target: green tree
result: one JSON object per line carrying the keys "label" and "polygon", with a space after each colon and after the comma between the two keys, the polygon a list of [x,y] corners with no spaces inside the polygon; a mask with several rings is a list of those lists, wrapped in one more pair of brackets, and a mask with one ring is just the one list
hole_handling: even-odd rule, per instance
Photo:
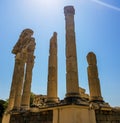
{"label": "green tree", "polygon": [[34,98],[35,98],[35,94],[32,92],[31,91],[30,100],[30,108],[32,106]]}
{"label": "green tree", "polygon": [[4,100],[0,100],[0,116],[1,118],[5,110],[5,107],[4,106],[6,102]]}
{"label": "green tree", "polygon": [[0,123],[1,123],[2,119],[2,117],[6,109],[8,104],[8,100],[4,101],[6,100],[1,100],[0,98]]}

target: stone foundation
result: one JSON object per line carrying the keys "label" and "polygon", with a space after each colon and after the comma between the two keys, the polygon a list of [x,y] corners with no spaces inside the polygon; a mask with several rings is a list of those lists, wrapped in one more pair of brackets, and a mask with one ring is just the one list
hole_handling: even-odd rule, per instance
{"label": "stone foundation", "polygon": [[8,123],[120,123],[120,110],[117,110],[113,109],[109,110],[105,109],[106,110],[101,109],[97,109],[95,110],[91,109],[87,106],[73,105],[63,105],[65,106],[50,107],[41,109],[37,108],[31,108],[30,111],[16,113],[12,113],[10,118],[10,122]]}
{"label": "stone foundation", "polygon": [[120,123],[120,110],[114,110],[114,109],[110,111],[104,110],[97,110],[95,111],[96,117],[96,123]]}
{"label": "stone foundation", "polygon": [[38,108],[31,108],[31,110],[30,111],[15,113],[15,112],[11,114],[10,123],[96,123],[95,118],[95,114],[94,110],[90,109],[89,110],[89,106],[71,105],[63,105],[65,106],[60,106],[40,109]]}
{"label": "stone foundation", "polygon": [[51,110],[46,110],[48,111],[36,112],[27,112],[15,114],[12,114],[10,119],[10,123],[54,123],[52,122],[53,120],[53,111]]}

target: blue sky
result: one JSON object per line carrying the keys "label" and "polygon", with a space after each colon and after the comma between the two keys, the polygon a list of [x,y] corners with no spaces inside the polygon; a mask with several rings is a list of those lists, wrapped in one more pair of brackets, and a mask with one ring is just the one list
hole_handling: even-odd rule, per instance
{"label": "blue sky", "polygon": [[98,63],[99,77],[101,85],[102,96],[106,102],[113,106],[120,106],[120,69],[120,21],[120,0],[9,0],[0,0],[0,54],[0,99],[6,99],[9,97],[9,93],[11,85],[14,66],[14,56],[11,52],[13,47],[17,41],[22,30],[26,28],[31,28],[34,32],[34,36],[36,40],[36,44],[35,55],[36,56],[35,63],[33,71],[32,86],[31,91],[37,94],[46,94],[47,85],[48,65],[49,41],[54,31],[58,32],[58,95],[62,100],[65,96],[66,92],[66,84],[65,75],[66,71],[65,64],[65,20],[63,8],[67,5],[73,5],[75,9],[75,26],[76,38],[78,63],[79,79],[79,86],[86,89],[86,92],[89,93],[89,90],[87,76],[87,64],[86,57],[88,52],[92,51],[96,54]]}

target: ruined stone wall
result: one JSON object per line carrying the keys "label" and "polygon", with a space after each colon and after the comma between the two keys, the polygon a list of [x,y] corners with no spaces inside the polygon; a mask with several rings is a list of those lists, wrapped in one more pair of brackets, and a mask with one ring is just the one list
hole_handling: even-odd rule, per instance
{"label": "ruined stone wall", "polygon": [[96,115],[96,123],[120,123],[120,110],[104,111],[105,110],[97,110],[95,111]]}
{"label": "ruined stone wall", "polygon": [[[53,123],[53,110],[46,110],[48,111],[34,112],[23,112],[16,114],[12,114],[10,119],[10,123]],[[120,123],[120,110],[114,110],[110,111],[109,109],[109,111],[103,110],[95,110],[96,123]],[[93,122],[88,122],[91,123]],[[58,123],[57,121],[56,123]],[[68,113],[69,115],[69,112]],[[63,117],[62,118],[63,120]]]}
{"label": "ruined stone wall", "polygon": [[13,114],[10,119],[10,123],[52,123],[53,121],[53,111],[51,110],[47,110],[49,111],[37,112],[30,112],[26,113],[28,112],[25,113]]}

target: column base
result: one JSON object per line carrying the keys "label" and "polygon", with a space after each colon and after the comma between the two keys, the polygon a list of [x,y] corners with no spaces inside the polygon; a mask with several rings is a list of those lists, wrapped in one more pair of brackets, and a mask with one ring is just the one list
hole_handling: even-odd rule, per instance
{"label": "column base", "polygon": [[21,110],[30,110],[30,107],[27,105],[21,105],[20,111]]}
{"label": "column base", "polygon": [[104,102],[102,97],[98,96],[100,97],[96,96],[92,96],[91,98],[90,96],[90,102]]}
{"label": "column base", "polygon": [[47,103],[59,103],[59,98],[57,97],[51,97],[47,98],[46,104]]}
{"label": "column base", "polygon": [[19,108],[14,106],[12,110],[9,112],[14,113],[19,113],[20,111],[20,106]]}
{"label": "column base", "polygon": [[68,104],[72,104],[85,105],[89,105],[88,100],[87,100],[83,98],[81,98],[79,93],[67,93],[66,96],[67,97],[63,100]]}
{"label": "column base", "polygon": [[78,93],[68,93],[67,92],[66,97],[80,97],[80,94]]}
{"label": "column base", "polygon": [[105,109],[105,110],[107,109],[111,109],[109,103],[107,103],[102,100],[94,100],[90,101],[90,106],[89,104],[91,110],[92,109],[96,109],[94,110],[99,109]]}

